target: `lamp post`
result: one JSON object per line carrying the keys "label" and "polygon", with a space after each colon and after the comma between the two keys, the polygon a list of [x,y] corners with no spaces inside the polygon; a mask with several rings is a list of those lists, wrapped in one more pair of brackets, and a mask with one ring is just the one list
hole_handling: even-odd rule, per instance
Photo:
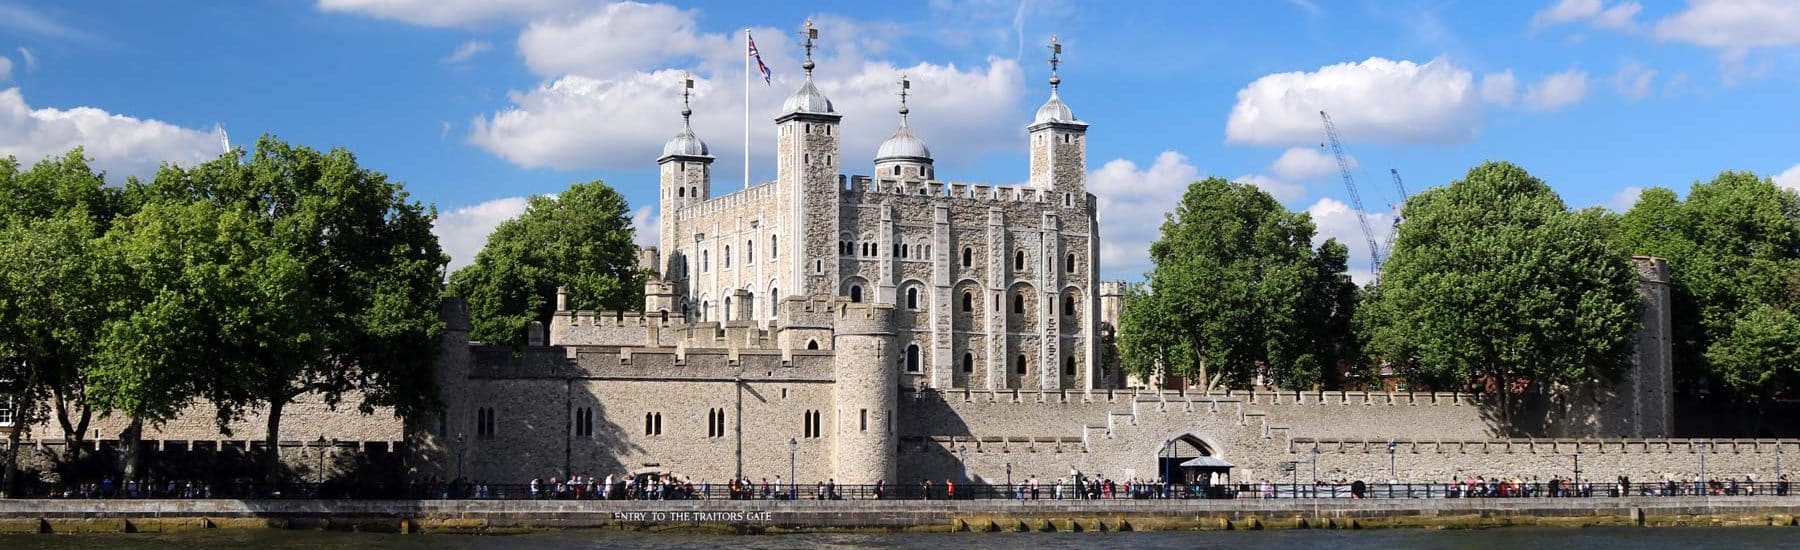
{"label": "lamp post", "polygon": [[959,444],[958,449],[958,458],[961,471],[961,477],[967,482],[969,479],[969,471],[966,460],[966,444]]}
{"label": "lamp post", "polygon": [[1387,449],[1390,457],[1390,480],[1397,480],[1396,454],[1397,444],[1395,440],[1390,440],[1387,445]]}
{"label": "lamp post", "polygon": [[1706,485],[1709,479],[1706,474],[1706,447],[1707,443],[1704,440],[1698,443],[1699,455],[1699,479],[1697,480],[1695,490],[1704,496]]}
{"label": "lamp post", "polygon": [[798,482],[796,474],[796,468],[797,450],[798,444],[797,439],[790,437],[788,444],[790,451],[790,482],[792,483],[791,492],[789,496],[790,501],[797,498]]}
{"label": "lamp post", "polygon": [[1010,492],[1014,491],[1012,477],[1012,466],[1010,462],[1005,465],[1007,490]]}
{"label": "lamp post", "polygon": [[1318,479],[1317,476],[1317,459],[1318,461],[1320,451],[1316,440],[1311,451],[1313,456],[1310,463],[1312,482],[1312,486],[1308,488],[1309,497],[1316,488]]}
{"label": "lamp post", "polygon": [[1581,486],[1581,469],[1579,460],[1580,456],[1578,453],[1572,455],[1574,462],[1574,483],[1577,491],[1579,491]]}
{"label": "lamp post", "polygon": [[457,460],[456,479],[463,477],[463,463],[466,447],[464,434],[459,431],[456,438],[457,454]]}
{"label": "lamp post", "polygon": [[317,453],[317,468],[316,468],[318,484],[322,485],[324,480],[323,459],[324,461],[326,439],[321,434],[317,441],[319,449]]}

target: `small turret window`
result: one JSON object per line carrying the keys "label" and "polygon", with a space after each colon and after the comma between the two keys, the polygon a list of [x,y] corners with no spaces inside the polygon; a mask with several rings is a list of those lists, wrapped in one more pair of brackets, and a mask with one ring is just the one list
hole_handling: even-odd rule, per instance
{"label": "small turret window", "polygon": [[1064,358],[1063,373],[1065,377],[1074,377],[1076,374],[1076,362],[1074,356],[1068,356]]}
{"label": "small turret window", "polygon": [[1076,271],[1077,265],[1076,254],[1067,254],[1065,261],[1065,271],[1072,274]]}
{"label": "small turret window", "polygon": [[731,269],[731,263],[732,253],[729,245],[725,245],[722,257],[722,267],[726,269]]}
{"label": "small turret window", "polygon": [[1023,250],[1015,253],[1015,270],[1024,270],[1026,263],[1026,256]]}
{"label": "small turret window", "polygon": [[901,168],[898,164],[892,167],[892,175],[897,177],[901,175]]}
{"label": "small turret window", "polygon": [[819,344],[816,340],[809,340],[806,347],[809,350],[820,350]]}
{"label": "small turret window", "polygon": [[961,311],[966,312],[973,312],[973,293],[971,292],[965,291],[962,296],[961,307]]}
{"label": "small turret window", "polygon": [[772,235],[770,236],[769,253],[769,257],[772,259],[778,258],[778,253],[779,249],[778,242],[778,236]]}
{"label": "small turret window", "polygon": [[1024,314],[1024,295],[1022,292],[1014,294],[1012,308],[1014,314]]}
{"label": "small turret window", "polygon": [[962,252],[962,256],[961,263],[962,267],[967,268],[972,266],[972,247],[965,247]]}
{"label": "small turret window", "polygon": [[967,352],[963,355],[962,362],[962,372],[966,374],[968,373],[972,373],[973,369],[973,358],[972,354]]}
{"label": "small turret window", "polygon": [[1018,354],[1015,359],[1015,372],[1019,375],[1025,375],[1027,370],[1026,363],[1026,356],[1023,354]]}
{"label": "small turret window", "polygon": [[678,198],[686,198],[686,188],[678,188],[678,193],[677,191]]}
{"label": "small turret window", "polygon": [[852,285],[849,290],[849,296],[852,303],[861,303],[863,300],[863,291],[861,285]]}
{"label": "small turret window", "polygon": [[908,288],[906,296],[906,307],[912,310],[916,310],[919,308],[918,303],[918,288]]}
{"label": "small turret window", "polygon": [[912,344],[906,348],[905,364],[906,372],[913,373],[920,372],[920,350],[918,345]]}

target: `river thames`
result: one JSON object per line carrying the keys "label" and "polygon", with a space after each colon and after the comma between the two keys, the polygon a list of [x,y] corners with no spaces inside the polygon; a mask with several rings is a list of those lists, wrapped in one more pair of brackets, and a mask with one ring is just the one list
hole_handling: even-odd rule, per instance
{"label": "river thames", "polygon": [[1049,550],[1094,548],[1167,549],[1208,549],[1417,548],[1518,550],[1539,548],[1608,549],[1683,548],[1800,548],[1800,532],[1792,528],[1513,528],[1470,530],[1428,530],[1406,529],[1358,531],[1320,530],[1210,532],[926,534],[807,534],[744,536],[578,530],[499,536],[461,535],[403,535],[310,531],[260,530],[195,532],[167,534],[0,535],[0,548],[15,550],[61,550],[99,548],[122,550],[180,547],[186,550],[386,549],[480,549],[529,548],[533,550],[725,548],[759,550],[879,548],[941,550],[947,546],[979,544],[984,548]]}

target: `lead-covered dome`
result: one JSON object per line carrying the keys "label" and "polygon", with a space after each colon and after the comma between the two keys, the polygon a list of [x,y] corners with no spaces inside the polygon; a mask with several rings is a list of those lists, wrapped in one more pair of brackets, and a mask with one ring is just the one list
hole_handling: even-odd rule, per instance
{"label": "lead-covered dome", "polygon": [[1076,123],[1080,122],[1074,117],[1071,109],[1064,103],[1054,89],[1048,101],[1037,110],[1034,120],[1034,124],[1053,123]]}
{"label": "lead-covered dome", "polygon": [[809,75],[799,90],[783,102],[782,114],[806,113],[815,114],[835,114],[832,102],[821,93],[813,83]]}
{"label": "lead-covered dome", "polygon": [[875,160],[878,162],[891,159],[931,159],[931,153],[923,141],[910,133],[908,127],[903,123],[895,133],[879,146]]}
{"label": "lead-covered dome", "polygon": [[685,119],[685,112],[683,129],[664,144],[663,156],[709,156],[710,150],[703,140],[697,137]]}

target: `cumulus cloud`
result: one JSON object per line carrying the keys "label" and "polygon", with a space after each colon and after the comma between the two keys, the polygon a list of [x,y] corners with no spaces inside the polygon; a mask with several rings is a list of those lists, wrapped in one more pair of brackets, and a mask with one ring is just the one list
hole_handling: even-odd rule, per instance
{"label": "cumulus cloud", "polygon": [[454,65],[464,63],[474,57],[491,49],[492,45],[488,42],[476,40],[472,40],[461,44],[450,54],[441,60],[441,64]]}
{"label": "cumulus cloud", "polygon": [[1643,99],[1651,93],[1654,80],[1657,74],[1656,70],[1647,68],[1634,62],[1624,64],[1612,78],[1613,84],[1621,95],[1636,100]]}
{"label": "cumulus cloud", "polygon": [[[1325,153],[1322,149],[1313,147],[1295,147],[1287,149],[1272,165],[1270,169],[1276,177],[1289,181],[1300,182],[1315,180],[1338,172],[1335,156]],[[1346,156],[1347,163],[1353,168],[1359,166],[1354,156]]]}
{"label": "cumulus cloud", "polygon": [[[540,76],[576,75],[606,77],[626,71],[655,67],[667,60],[699,55],[716,58],[726,56],[741,60],[741,53],[729,35],[697,33],[694,13],[665,4],[643,4],[626,2],[614,4],[580,17],[535,20],[518,37],[518,48],[529,69]],[[764,32],[765,37],[784,35],[779,32]]]}
{"label": "cumulus cloud", "polygon": [[1318,143],[1323,133],[1318,111],[1329,111],[1341,134],[1357,141],[1408,144],[1447,144],[1467,141],[1478,131],[1482,115],[1472,73],[1440,57],[1424,64],[1374,57],[1364,61],[1326,66],[1312,72],[1288,72],[1263,76],[1240,91],[1226,125],[1227,142],[1271,146],[1291,146]]}
{"label": "cumulus cloud", "polygon": [[83,147],[97,169],[107,171],[110,181],[122,181],[127,176],[149,177],[164,162],[192,165],[214,158],[221,153],[222,129],[205,130],[186,128],[156,120],[142,119],[112,113],[93,107],[31,109],[18,87],[0,91],[0,156],[9,155],[17,157],[24,163],[33,163],[48,156],[61,154],[76,147]]}
{"label": "cumulus cloud", "polygon": [[[1372,263],[1368,241],[1356,216],[1356,211],[1347,204],[1336,199],[1327,197],[1319,199],[1305,210],[1313,220],[1317,229],[1314,239],[1315,247],[1334,237],[1349,250],[1349,274],[1359,283],[1366,284],[1372,275]],[[1387,213],[1370,212],[1365,214],[1379,246],[1386,246],[1389,232],[1393,229],[1394,217]]]}
{"label": "cumulus cloud", "polygon": [[490,22],[524,21],[540,17],[565,14],[584,8],[602,4],[601,0],[318,0],[317,9],[329,12],[353,13],[376,18],[394,20],[417,25],[443,27],[472,25]]}
{"label": "cumulus cloud", "polygon": [[1141,168],[1129,159],[1114,159],[1088,174],[1087,181],[1098,202],[1098,218],[1102,229],[1101,262],[1104,277],[1111,279],[1136,279],[1151,268],[1147,248],[1158,236],[1165,215],[1180,198],[1188,186],[1201,178],[1200,172],[1185,156],[1173,151],[1163,151],[1149,166]]}
{"label": "cumulus cloud", "polygon": [[1518,83],[1511,69],[1497,73],[1491,73],[1483,76],[1480,86],[1480,94],[1483,101],[1503,106],[1511,106],[1516,99]]}
{"label": "cumulus cloud", "polygon": [[508,197],[491,200],[441,213],[434,224],[433,231],[436,235],[444,252],[450,256],[449,270],[453,272],[471,263],[484,245],[488,237],[500,223],[518,216],[523,213],[529,202],[528,197]]}
{"label": "cumulus cloud", "polygon": [[659,216],[655,205],[644,205],[631,212],[630,221],[634,231],[634,242],[640,247],[658,246],[660,235]]}
{"label": "cumulus cloud", "polygon": [[1796,164],[1773,178],[1775,183],[1784,188],[1800,191],[1800,164]]}
{"label": "cumulus cloud", "polygon": [[1590,87],[1587,73],[1577,69],[1570,69],[1549,76],[1542,80],[1528,86],[1522,98],[1524,106],[1529,109],[1542,112],[1554,112],[1579,101],[1585,97]]}
{"label": "cumulus cloud", "polygon": [[1247,174],[1231,180],[1234,182],[1252,185],[1268,193],[1283,203],[1303,198],[1305,192],[1305,187],[1297,183],[1261,174]]}
{"label": "cumulus cloud", "polygon": [[1617,212],[1624,212],[1630,210],[1637,202],[1644,189],[1638,186],[1629,186],[1616,193],[1611,197],[1602,206],[1610,210]]}
{"label": "cumulus cloud", "polygon": [[1562,0],[1557,3],[1534,14],[1531,24],[1533,30],[1566,23],[1585,22],[1597,28],[1624,29],[1635,27],[1636,23],[1635,18],[1643,7],[1635,1],[1626,1],[1615,3],[1609,6],[1601,0]]}
{"label": "cumulus cloud", "polygon": [[1658,21],[1654,27],[1654,35],[1661,40],[1687,43],[1721,50],[1722,55],[1729,60],[1740,59],[1752,49],[1795,45],[1800,44],[1800,4],[1789,0],[1690,0],[1687,9]]}

